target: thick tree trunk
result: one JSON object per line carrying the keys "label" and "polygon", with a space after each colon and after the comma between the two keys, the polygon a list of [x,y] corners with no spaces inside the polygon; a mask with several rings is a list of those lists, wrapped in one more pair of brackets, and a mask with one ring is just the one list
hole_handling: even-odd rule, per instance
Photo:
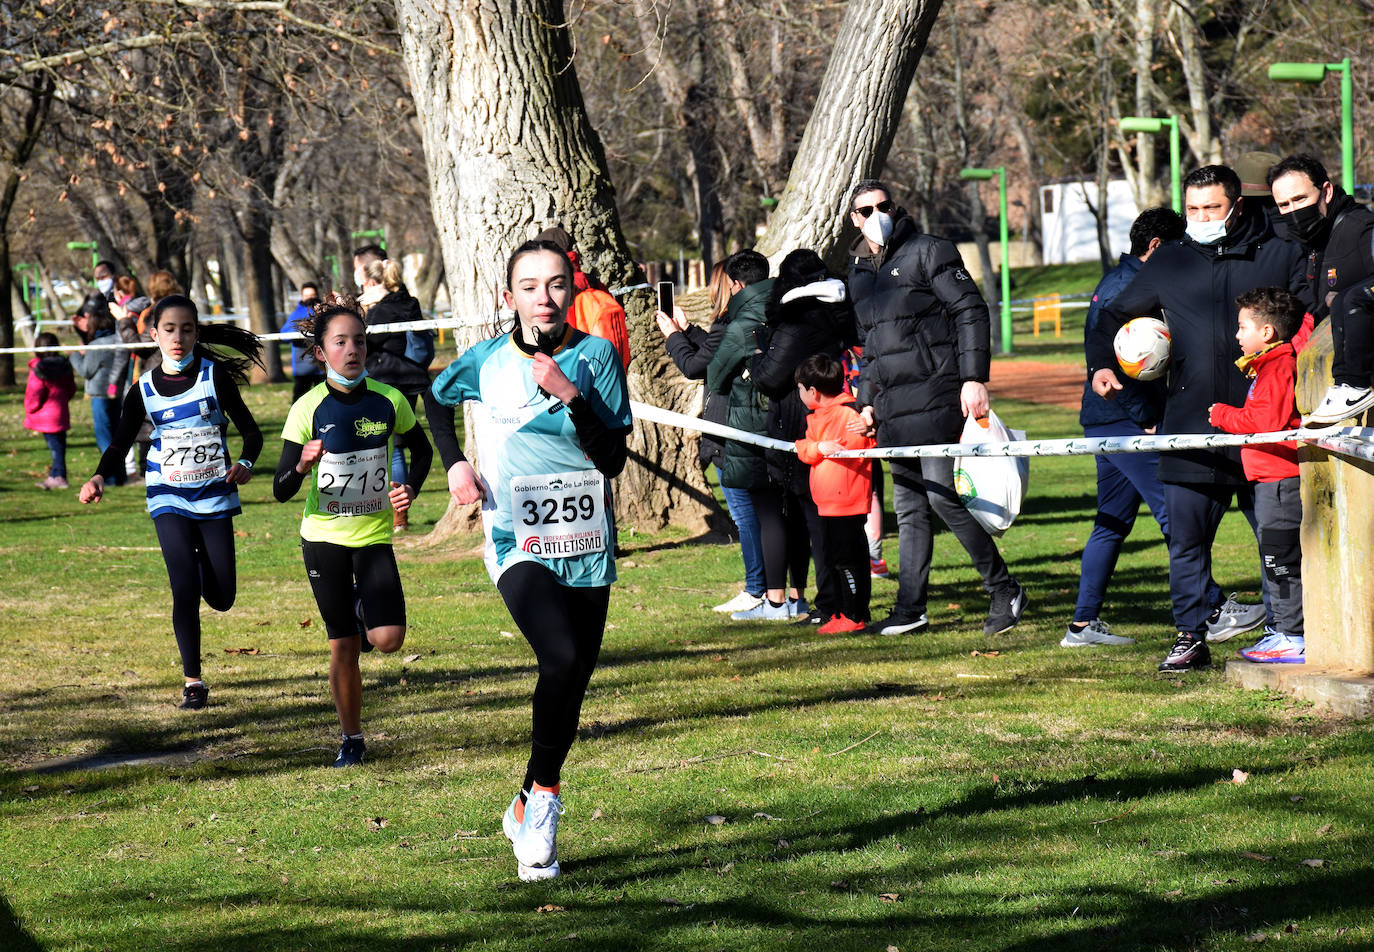
{"label": "thick tree trunk", "polygon": [[[517,0],[499,5],[491,0],[397,0],[403,51],[422,128],[433,208],[454,315],[465,321],[467,343],[485,335],[505,280],[504,263],[511,250],[549,224],[560,223],[570,232],[587,265],[612,287],[642,281],[622,234],[602,146],[587,117],[574,66],[562,0]],[[705,529],[714,504],[695,463],[696,440],[638,422],[631,441],[631,463],[617,482],[617,508],[622,524],[658,528],[671,522],[698,531]],[[652,294],[642,291],[624,297],[634,360],[630,374],[630,392],[635,399],[675,408],[674,387],[660,379],[662,346],[651,319]],[[451,507],[435,534],[470,524],[470,516]]]}
{"label": "thick tree trunk", "polygon": [[[273,333],[279,329],[276,318],[276,297],[272,272],[271,237],[272,223],[267,208],[253,208],[243,216],[242,230],[245,246],[243,274],[250,329],[259,335]],[[280,382],[286,379],[283,372],[279,342],[269,342],[264,345],[266,372],[254,368],[254,378],[261,377],[269,382]]]}
{"label": "thick tree trunk", "polygon": [[848,189],[860,178],[876,175],[883,168],[901,116],[902,107],[942,0],[850,0],[812,112],[778,207],[757,250],[775,261],[794,248],[811,247],[829,261],[848,229],[848,216],[843,214]]}
{"label": "thick tree trunk", "polygon": [[[50,78],[42,78],[29,89],[29,100],[26,106],[17,141],[9,144],[5,157],[7,169],[3,187],[0,191],[0,347],[9,348],[14,346],[15,307],[12,298],[13,287],[8,229],[9,219],[15,203],[23,176],[22,170],[31,157],[48,115],[54,92],[54,84]],[[11,387],[16,383],[14,354],[0,354],[0,386]]]}

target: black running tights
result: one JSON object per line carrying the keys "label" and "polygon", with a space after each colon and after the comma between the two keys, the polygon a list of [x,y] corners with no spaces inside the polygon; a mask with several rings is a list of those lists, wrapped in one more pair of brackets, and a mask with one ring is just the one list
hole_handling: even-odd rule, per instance
{"label": "black running tights", "polygon": [[546,566],[522,561],[504,571],[497,585],[512,617],[534,651],[538,665],[538,677],[533,698],[531,754],[521,789],[528,792],[533,782],[551,788],[559,783],[561,770],[576,735],[582,702],[597,659],[605,627],[610,587],[575,588],[563,586]]}
{"label": "black running tights", "polygon": [[173,600],[173,627],[186,678],[200,678],[201,631],[199,605],[202,598],[213,610],[226,611],[233,606],[236,595],[236,572],[232,518],[227,516],[202,520],[174,514],[160,514],[153,519],[168,574]]}

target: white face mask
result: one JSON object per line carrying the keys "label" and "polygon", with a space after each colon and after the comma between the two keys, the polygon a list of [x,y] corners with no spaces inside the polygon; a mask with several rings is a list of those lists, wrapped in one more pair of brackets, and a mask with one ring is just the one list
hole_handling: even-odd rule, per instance
{"label": "white face mask", "polygon": [[354,270],[353,278],[355,286],[362,289],[366,277],[364,271],[360,268]]}
{"label": "white face mask", "polygon": [[891,216],[887,213],[875,210],[864,222],[862,229],[862,233],[870,242],[881,247],[885,246],[892,233],[893,223]]}
{"label": "white face mask", "polygon": [[114,287],[114,278],[100,278],[96,283],[99,290],[102,294],[108,294]]}
{"label": "white face mask", "polygon": [[1225,219],[1202,222],[1188,221],[1186,225],[1186,235],[1199,244],[1210,245],[1218,243],[1224,236],[1239,204],[1238,202],[1232,208]]}

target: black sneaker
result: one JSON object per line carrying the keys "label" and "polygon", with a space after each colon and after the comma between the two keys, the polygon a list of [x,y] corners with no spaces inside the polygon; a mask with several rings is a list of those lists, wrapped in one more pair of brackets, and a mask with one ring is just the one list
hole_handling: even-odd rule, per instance
{"label": "black sneaker", "polygon": [[1016,626],[1029,605],[1028,596],[1020,583],[1013,580],[1011,586],[993,594],[990,603],[989,613],[983,629],[985,635],[989,636],[1002,634]]}
{"label": "black sneaker", "polygon": [[1210,651],[1203,637],[1180,632],[1166,658],[1158,665],[1159,673],[1184,673],[1194,670],[1205,670],[1211,667]]}
{"label": "black sneaker", "polygon": [[192,710],[199,710],[205,707],[208,699],[208,687],[203,683],[187,684],[183,690],[183,698],[179,706],[181,709]]}
{"label": "black sneaker", "polygon": [[365,751],[365,744],[363,738],[344,738],[335,760],[332,765],[335,768],[361,765],[364,759]]}
{"label": "black sneaker", "polygon": [[870,625],[868,629],[871,633],[887,635],[896,635],[919,631],[928,626],[928,616],[924,613],[915,616],[895,612],[886,618]]}

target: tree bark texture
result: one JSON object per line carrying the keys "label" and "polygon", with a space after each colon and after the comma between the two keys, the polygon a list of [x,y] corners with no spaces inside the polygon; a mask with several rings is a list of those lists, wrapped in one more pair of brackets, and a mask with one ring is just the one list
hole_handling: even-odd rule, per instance
{"label": "tree bark texture", "polygon": [[[15,310],[12,300],[13,286],[8,225],[22,179],[22,170],[31,157],[48,115],[54,94],[54,82],[48,78],[44,78],[31,86],[18,131],[18,139],[10,144],[5,156],[7,171],[0,193],[0,347],[13,347]],[[0,358],[0,386],[14,386],[16,382],[14,354],[2,354]]]}
{"label": "tree bark texture", "polygon": [[883,168],[899,122],[904,101],[941,5],[941,0],[850,0],[812,112],[778,207],[757,249],[775,264],[790,250],[809,246],[831,261],[848,227],[848,216],[843,214],[846,194],[856,180],[875,175]]}
{"label": "tree bark texture", "polygon": [[[572,236],[587,268],[613,288],[642,281],[622,233],[601,140],[588,121],[575,68],[562,0],[396,0],[403,52],[421,125],[433,208],[454,315],[466,324],[466,344],[489,334],[509,252],[547,226],[560,223]],[[715,505],[696,464],[696,438],[637,422],[631,442],[631,464],[617,481],[617,512],[622,524],[658,528],[671,523],[701,532]],[[620,298],[627,311],[632,352],[629,386],[633,398],[677,410],[685,403],[671,377],[663,372],[663,348],[652,321],[652,294],[643,290]],[[440,538],[472,521],[465,507],[451,506],[434,534]]]}

